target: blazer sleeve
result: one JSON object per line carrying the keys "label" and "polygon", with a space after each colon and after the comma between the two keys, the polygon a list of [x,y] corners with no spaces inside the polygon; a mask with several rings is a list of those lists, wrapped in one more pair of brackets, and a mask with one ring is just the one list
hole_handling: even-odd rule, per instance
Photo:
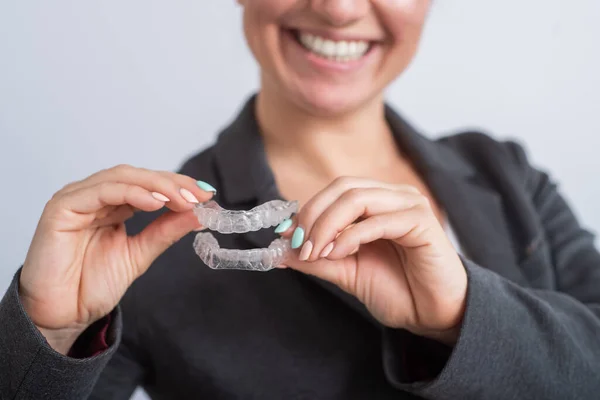
{"label": "blazer sleeve", "polygon": [[139,327],[137,319],[139,311],[136,306],[136,292],[134,287],[130,287],[121,300],[118,307],[122,317],[121,339],[119,346],[102,371],[89,398],[91,400],[102,400],[109,399],[122,400],[129,399],[138,386],[148,383],[149,359],[141,348],[141,342],[138,337]]}
{"label": "blazer sleeve", "polygon": [[[103,398],[128,399],[136,386],[132,383],[138,375],[139,368],[126,369],[117,367],[116,363],[124,366],[124,362],[116,362],[114,367],[106,367],[111,359],[122,360],[127,357],[127,350],[121,349],[122,319],[120,307],[115,308],[111,314],[111,323],[107,331],[108,348],[99,354],[88,358],[76,358],[65,356],[52,349],[24,310],[18,293],[20,272],[19,268],[0,303],[0,399],[54,399],[79,400],[88,398],[92,392],[99,393],[108,390],[108,386],[112,385],[111,393],[120,392],[119,396],[107,397],[93,397],[91,398]],[[117,382],[97,382],[104,369],[118,370],[122,376]]]}
{"label": "blazer sleeve", "polygon": [[[384,368],[389,382],[397,388],[428,399],[495,399],[530,398],[555,400],[600,398],[600,254],[595,246],[593,235],[582,227],[554,184],[546,174],[531,167],[522,148],[511,141],[507,146],[523,174],[525,185],[541,221],[549,244],[554,264],[557,290],[544,290],[524,288],[469,260],[462,259],[468,275],[467,307],[458,341],[433,377],[416,381],[407,379],[405,354],[400,354],[397,332],[387,331],[384,337]],[[432,357],[422,352],[422,357]]]}

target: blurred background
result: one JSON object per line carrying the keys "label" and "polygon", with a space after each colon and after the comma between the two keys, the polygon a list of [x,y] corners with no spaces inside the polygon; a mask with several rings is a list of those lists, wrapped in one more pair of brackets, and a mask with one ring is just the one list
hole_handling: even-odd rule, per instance
{"label": "blurred background", "polygon": [[[0,232],[0,294],[6,290],[13,275],[22,263],[42,209],[52,194],[68,182],[80,179],[100,169],[123,163],[154,169],[176,170],[187,157],[211,144],[219,130],[229,122],[246,99],[258,86],[257,68],[246,47],[241,30],[241,11],[234,0],[169,2],[149,0],[87,2],[59,0],[4,1],[0,1],[0,220],[3,226]],[[596,0],[442,0],[434,3],[420,52],[411,67],[389,90],[388,101],[430,138],[469,128],[481,129],[497,137],[517,139],[526,146],[534,163],[553,175],[584,225],[596,233],[600,228],[599,186],[600,148],[600,2]],[[147,399],[141,390],[136,392],[135,400]]]}

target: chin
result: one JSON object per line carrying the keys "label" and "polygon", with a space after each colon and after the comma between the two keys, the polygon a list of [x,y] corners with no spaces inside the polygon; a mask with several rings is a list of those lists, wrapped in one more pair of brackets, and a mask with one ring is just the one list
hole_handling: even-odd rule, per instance
{"label": "chin", "polygon": [[327,88],[314,89],[304,91],[298,96],[293,96],[297,98],[295,102],[313,115],[321,117],[339,117],[353,112],[367,105],[372,101],[372,97],[365,95],[361,95],[360,92],[346,88],[342,88],[345,90],[334,90]]}

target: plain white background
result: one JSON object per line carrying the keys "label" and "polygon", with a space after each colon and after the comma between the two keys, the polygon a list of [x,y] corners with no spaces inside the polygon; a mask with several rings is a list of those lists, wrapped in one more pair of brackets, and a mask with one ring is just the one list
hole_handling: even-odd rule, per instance
{"label": "plain white background", "polygon": [[[241,32],[240,11],[234,0],[169,2],[154,0],[84,2],[72,0],[36,1],[4,1],[0,1],[0,200],[1,241],[0,292],[4,291],[24,258],[44,203],[63,185],[120,162],[153,169],[176,169],[187,157],[213,142],[218,130],[230,121],[244,100],[257,88],[257,68],[247,49]],[[482,129],[500,138],[516,138],[525,143],[535,164],[552,173],[585,226],[594,231],[600,229],[599,189],[596,176],[599,172],[600,98],[600,2],[596,0],[445,0],[435,1],[420,51],[411,68],[389,89],[388,100],[430,137],[472,127]],[[136,399],[146,398],[138,391]]]}

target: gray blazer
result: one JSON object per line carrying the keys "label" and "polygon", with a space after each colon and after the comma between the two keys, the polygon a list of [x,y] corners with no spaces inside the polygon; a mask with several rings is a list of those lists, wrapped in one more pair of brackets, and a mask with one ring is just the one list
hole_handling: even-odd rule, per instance
{"label": "gray blazer", "polygon": [[[500,142],[482,133],[467,132],[432,141],[419,134],[388,107],[385,114],[400,147],[412,160],[446,211],[467,258],[462,257],[469,279],[467,306],[459,341],[452,349],[404,331],[379,326],[355,299],[326,282],[288,270],[255,273],[240,271],[214,271],[202,265],[192,248],[193,234],[186,236],[159,257],[149,271],[136,281],[110,316],[107,337],[109,348],[97,356],[78,359],[59,355],[50,348],[24,312],[18,296],[19,271],[0,304],[0,399],[127,399],[139,384],[155,399],[507,399],[600,399],[600,257],[591,234],[582,228],[548,176],[530,165],[522,148],[512,141]],[[244,209],[280,196],[267,163],[254,113],[254,97],[249,100],[237,118],[221,132],[215,145],[188,160],[181,168],[182,173],[213,183],[219,189],[217,200],[227,208]],[[276,234],[265,230],[244,235],[219,236],[222,247],[246,248],[267,246]],[[140,213],[127,223],[133,235],[158,215]],[[94,326],[79,339],[84,348],[97,333]]]}

